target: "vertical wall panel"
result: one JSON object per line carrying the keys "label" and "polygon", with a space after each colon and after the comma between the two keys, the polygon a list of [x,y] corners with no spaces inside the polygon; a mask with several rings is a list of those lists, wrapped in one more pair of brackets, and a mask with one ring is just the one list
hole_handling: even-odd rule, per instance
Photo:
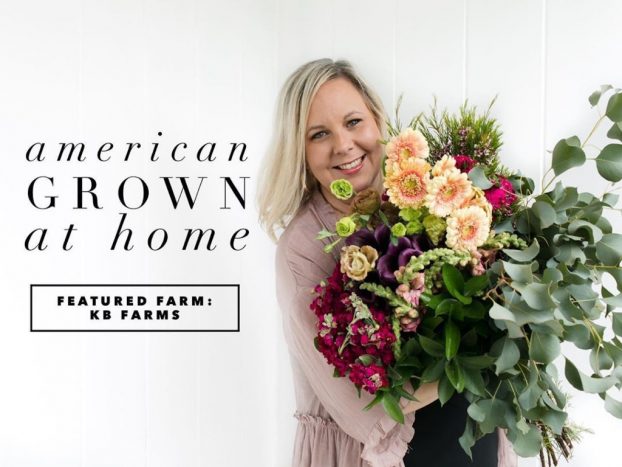
{"label": "vertical wall panel", "polygon": [[[395,96],[404,95],[401,115],[405,121],[417,113],[428,110],[432,104],[434,94],[438,97],[438,106],[454,108],[462,103],[463,95],[464,53],[463,49],[464,29],[464,3],[459,0],[443,0],[434,2],[398,0],[396,13],[395,40]],[[391,106],[396,103],[387,103],[388,110],[393,114]],[[390,27],[382,33],[391,34]]]}
{"label": "vertical wall panel", "polygon": [[542,20],[542,2],[538,0],[511,1],[475,0],[467,3],[466,48],[467,52],[466,85],[469,103],[477,105],[480,111],[484,111],[494,97],[499,95],[490,115],[497,118],[503,130],[502,162],[536,180],[540,178],[540,157],[542,153],[542,100],[542,47],[543,43]]}
{"label": "vertical wall panel", "polygon": [[298,66],[308,61],[325,57],[332,58],[334,51],[334,30],[333,11],[335,2],[328,0],[309,1],[305,0],[278,0],[278,71],[277,75],[281,84]]}
{"label": "vertical wall panel", "polygon": [[395,13],[396,1],[379,2],[372,0],[358,1],[351,0],[336,2],[333,14],[334,39],[333,54],[336,59],[344,58],[351,61],[377,93],[386,105],[390,105],[393,92],[394,60],[394,41]]}

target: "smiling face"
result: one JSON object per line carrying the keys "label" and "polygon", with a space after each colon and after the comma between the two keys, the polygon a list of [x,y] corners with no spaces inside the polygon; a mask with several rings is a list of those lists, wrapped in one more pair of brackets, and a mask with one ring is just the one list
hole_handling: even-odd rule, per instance
{"label": "smiling face", "polygon": [[345,179],[351,182],[355,191],[359,192],[368,187],[379,188],[381,179],[380,168],[382,155],[381,136],[379,128],[363,97],[348,79],[339,77],[328,81],[320,87],[311,103],[305,136],[305,156],[309,169],[320,185],[320,189],[330,204],[342,211],[347,211],[347,204],[335,198],[330,191],[330,182],[339,179]]}

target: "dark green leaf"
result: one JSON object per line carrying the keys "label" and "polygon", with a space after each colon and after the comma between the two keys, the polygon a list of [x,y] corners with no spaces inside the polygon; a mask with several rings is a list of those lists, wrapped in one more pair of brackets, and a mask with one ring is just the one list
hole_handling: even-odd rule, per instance
{"label": "dark green leaf", "polygon": [[431,382],[436,381],[440,379],[444,371],[445,365],[445,360],[443,359],[441,360],[437,360],[433,365],[426,368],[423,372],[421,378],[422,382]]}
{"label": "dark green leaf", "polygon": [[616,335],[621,336],[622,336],[622,313],[612,313],[613,325],[613,330]]}
{"label": "dark green leaf", "polygon": [[423,335],[419,335],[419,342],[421,346],[425,352],[433,357],[444,357],[444,351],[443,346],[439,343]]}
{"label": "dark green leaf", "polygon": [[463,307],[462,309],[465,317],[470,319],[479,320],[483,319],[487,311],[485,307],[480,300],[474,300],[471,304]]}
{"label": "dark green leaf", "polygon": [[453,395],[455,390],[455,389],[445,374],[441,378],[439,383],[438,390],[439,400],[442,407]]}
{"label": "dark green leaf", "polygon": [[443,281],[448,292],[462,303],[467,304],[471,304],[471,298],[463,296],[464,290],[464,280],[462,274],[456,267],[449,264],[444,264],[442,267],[442,275]]}
{"label": "dark green leaf", "polygon": [[445,327],[444,333],[445,339],[445,357],[450,361],[457,353],[460,341],[460,331],[457,325],[450,319],[446,322]]}
{"label": "dark green leaf", "polygon": [[486,396],[486,389],[484,381],[482,375],[481,371],[477,370],[467,369],[463,368],[462,372],[464,379],[464,385],[467,390],[476,395],[484,397]]}
{"label": "dark green leaf", "polygon": [[583,165],[586,159],[585,152],[581,149],[579,139],[575,135],[575,137],[560,140],[556,145],[553,151],[552,160],[552,167],[556,176],[574,167],[577,167]]}
{"label": "dark green leaf", "polygon": [[488,355],[468,356],[464,356],[462,355],[458,357],[460,365],[467,369],[471,369],[480,370],[488,368],[494,364],[496,360],[495,357]]}
{"label": "dark green leaf", "polygon": [[387,393],[383,392],[377,392],[374,399],[367,405],[362,409],[366,411],[369,410],[380,402],[381,402],[384,397],[384,395]]}
{"label": "dark green leaf", "polygon": [[464,378],[462,370],[455,360],[452,360],[445,365],[445,373],[456,390],[460,393],[464,390]]}
{"label": "dark green leaf", "polygon": [[612,182],[617,182],[622,180],[622,144],[609,144],[603,148],[599,155],[596,158],[596,164],[599,174],[605,179]]}
{"label": "dark green leaf", "polygon": [[442,301],[436,308],[435,316],[450,315],[459,311],[462,307],[461,303],[455,299],[451,298],[447,298]]}
{"label": "dark green leaf", "polygon": [[488,284],[488,277],[484,274],[472,277],[468,280],[466,282],[464,286],[464,292],[465,296],[472,296],[476,293],[485,289]]}
{"label": "dark green leaf", "polygon": [[400,406],[397,400],[393,395],[389,393],[385,393],[382,402],[384,408],[387,414],[396,421],[401,424],[405,423],[404,422],[404,415]]}

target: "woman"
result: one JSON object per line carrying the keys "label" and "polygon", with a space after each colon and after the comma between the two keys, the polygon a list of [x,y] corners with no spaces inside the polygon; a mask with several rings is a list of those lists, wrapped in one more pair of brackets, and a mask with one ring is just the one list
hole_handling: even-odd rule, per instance
{"label": "woman", "polygon": [[[259,195],[260,221],[274,240],[277,228],[286,228],[278,241],[276,260],[277,296],[282,310],[284,331],[290,354],[295,386],[298,425],[292,464],[297,467],[416,466],[458,467],[455,454],[464,456],[453,432],[448,434],[451,447],[439,443],[446,426],[443,417],[456,421],[455,413],[461,414],[463,428],[466,409],[459,396],[453,410],[439,410],[437,384],[424,384],[415,394],[418,402],[401,401],[405,416],[404,425],[394,422],[378,404],[368,411],[361,410],[373,397],[363,391],[360,399],[348,378],[333,378],[333,370],[315,348],[313,342],[316,332],[316,317],[309,309],[313,287],[331,274],[337,257],[325,254],[315,237],[321,229],[334,229],[335,221],[349,212],[349,204],[332,196],[329,186],[333,180],[344,178],[350,181],[357,192],[369,187],[382,188],[381,162],[383,149],[380,143],[384,130],[384,113],[381,101],[356,73],[348,62],[325,59],[305,64],[293,73],[286,82],[279,98],[276,128],[272,149],[265,166]],[[415,413],[429,414],[423,427],[432,437],[420,446],[414,445]],[[480,458],[494,457],[493,463],[479,463],[480,467],[497,465],[497,443],[494,435]],[[510,466],[506,442],[504,437],[499,449],[500,466]],[[446,464],[427,460],[435,451],[451,452]]]}

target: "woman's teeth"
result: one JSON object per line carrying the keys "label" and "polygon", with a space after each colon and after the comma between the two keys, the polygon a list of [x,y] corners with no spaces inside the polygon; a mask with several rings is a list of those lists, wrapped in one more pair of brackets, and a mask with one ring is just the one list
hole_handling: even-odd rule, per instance
{"label": "woman's teeth", "polygon": [[361,156],[361,157],[355,160],[348,163],[337,166],[337,168],[344,170],[352,169],[353,168],[358,166],[362,161],[364,156]]}

